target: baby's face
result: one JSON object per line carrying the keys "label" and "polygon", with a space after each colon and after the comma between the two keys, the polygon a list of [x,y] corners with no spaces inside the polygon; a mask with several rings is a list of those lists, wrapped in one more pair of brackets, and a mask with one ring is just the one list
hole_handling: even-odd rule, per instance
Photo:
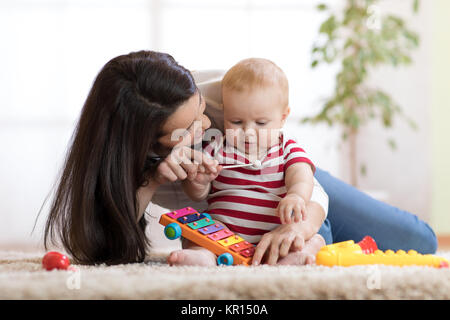
{"label": "baby's face", "polygon": [[250,153],[256,152],[260,153],[265,151],[279,142],[279,130],[282,128],[289,113],[289,107],[281,105],[281,94],[279,88],[257,88],[249,90],[238,91],[226,88],[222,90],[224,109],[224,127],[228,142],[232,135],[234,144],[241,152]]}

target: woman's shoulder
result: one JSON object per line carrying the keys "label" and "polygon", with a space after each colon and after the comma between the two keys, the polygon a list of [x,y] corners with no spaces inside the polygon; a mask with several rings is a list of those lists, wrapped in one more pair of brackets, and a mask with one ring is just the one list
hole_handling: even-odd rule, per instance
{"label": "woman's shoulder", "polygon": [[219,69],[206,69],[204,70],[192,70],[191,73],[197,85],[203,85],[209,83],[218,81],[220,82],[226,72],[225,70]]}
{"label": "woman's shoulder", "polygon": [[223,110],[222,105],[221,82],[225,72],[224,70],[195,70],[191,71],[197,86],[204,98],[208,106],[218,109]]}
{"label": "woman's shoulder", "polygon": [[197,86],[206,102],[206,106],[205,113],[211,121],[211,127],[219,129],[222,133],[224,131],[223,126],[223,108],[221,88],[221,83],[225,70],[199,70],[197,71],[191,71]]}

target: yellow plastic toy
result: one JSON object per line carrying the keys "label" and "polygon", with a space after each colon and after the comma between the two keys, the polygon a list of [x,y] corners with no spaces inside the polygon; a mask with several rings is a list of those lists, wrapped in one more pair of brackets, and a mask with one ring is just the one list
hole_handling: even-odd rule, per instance
{"label": "yellow plastic toy", "polygon": [[407,252],[400,250],[396,252],[389,250],[384,251],[379,250],[373,238],[367,235],[364,239],[357,243],[352,240],[336,243],[322,247],[316,255],[316,264],[327,266],[348,266],[361,265],[378,264],[398,266],[409,266],[413,265],[422,266],[427,266],[439,268],[449,268],[449,261],[444,258],[429,254],[421,254],[414,250],[410,250]]}

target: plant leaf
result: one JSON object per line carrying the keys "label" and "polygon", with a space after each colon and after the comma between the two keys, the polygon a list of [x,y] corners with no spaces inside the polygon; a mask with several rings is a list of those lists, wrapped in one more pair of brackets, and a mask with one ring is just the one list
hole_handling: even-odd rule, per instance
{"label": "plant leaf", "polygon": [[414,0],[413,3],[413,12],[416,13],[420,10],[419,9],[420,1],[418,0]]}
{"label": "plant leaf", "polygon": [[360,172],[361,176],[366,176],[367,174],[367,168],[366,164],[361,164],[360,168]]}
{"label": "plant leaf", "polygon": [[324,21],[320,27],[319,32],[327,34],[330,39],[334,38],[333,37],[333,35],[337,27],[336,17],[333,15],[331,15],[328,19]]}
{"label": "plant leaf", "polygon": [[388,138],[388,142],[387,140],[389,147],[393,150],[397,150],[397,145],[394,139],[390,138],[389,140]]}
{"label": "plant leaf", "polygon": [[328,9],[327,5],[322,3],[323,4],[319,4],[318,3],[317,8],[319,11],[324,11]]}

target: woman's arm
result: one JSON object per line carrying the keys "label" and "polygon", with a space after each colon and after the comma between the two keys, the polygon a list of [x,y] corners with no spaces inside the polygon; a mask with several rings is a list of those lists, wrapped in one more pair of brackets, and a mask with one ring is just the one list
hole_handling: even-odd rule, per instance
{"label": "woman's arm", "polygon": [[196,201],[201,201],[205,199],[209,193],[211,185],[211,183],[203,184],[188,180],[184,180],[181,184],[184,192],[186,193],[191,200]]}
{"label": "woman's arm", "polygon": [[139,221],[143,215],[151,200],[160,183],[154,180],[150,180],[148,184],[146,186],[140,187],[137,191],[138,214],[137,221]]}
{"label": "woman's arm", "polygon": [[194,177],[190,179],[186,179],[182,182],[182,186],[183,190],[192,200],[197,201],[201,201],[205,199],[208,195],[211,188],[211,184],[213,180],[217,177],[222,169],[222,167],[218,164],[217,160],[214,160],[214,164],[215,166],[209,169],[204,168],[202,165],[199,165],[199,169]]}

